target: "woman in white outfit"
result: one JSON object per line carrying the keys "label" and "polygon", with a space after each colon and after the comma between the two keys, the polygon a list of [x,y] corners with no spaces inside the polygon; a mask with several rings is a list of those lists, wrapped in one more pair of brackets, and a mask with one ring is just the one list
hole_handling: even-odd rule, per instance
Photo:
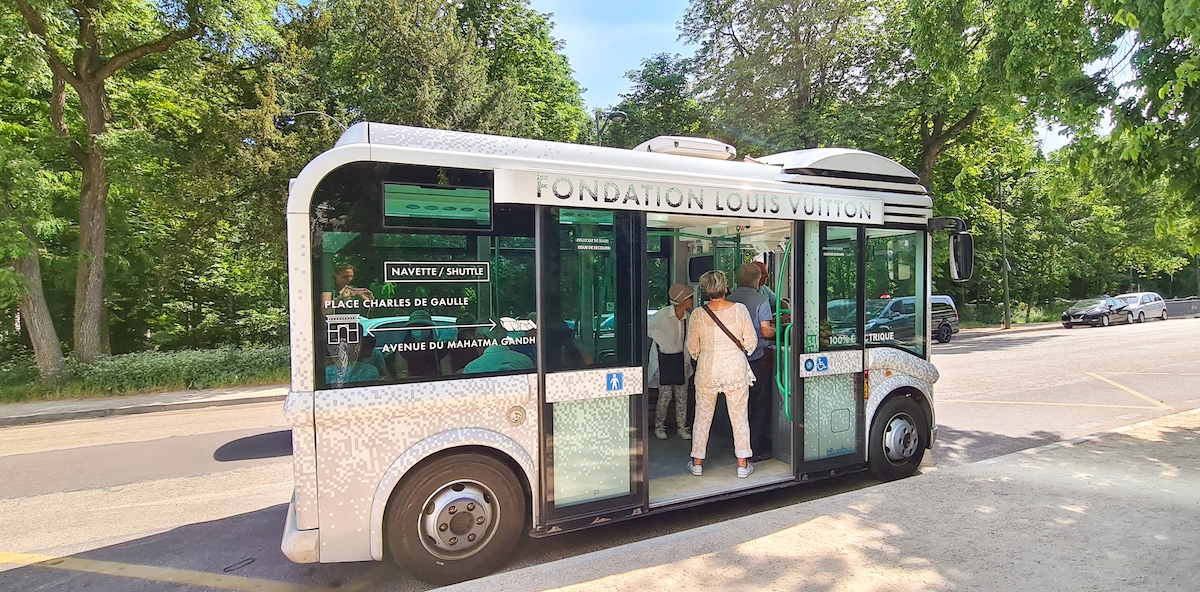
{"label": "woman in white outfit", "polygon": [[700,289],[709,300],[708,304],[690,315],[687,336],[687,348],[691,357],[697,360],[695,379],[696,409],[693,427],[693,443],[688,468],[693,475],[700,476],[718,393],[724,393],[733,431],[735,454],[738,459],[738,478],[746,478],[755,470],[747,459],[752,456],[747,410],[749,389],[754,380],[747,358],[747,347],[753,348],[757,343],[757,334],[749,313],[744,305],[726,300],[727,282],[725,274],[720,271],[708,271],[700,277]]}

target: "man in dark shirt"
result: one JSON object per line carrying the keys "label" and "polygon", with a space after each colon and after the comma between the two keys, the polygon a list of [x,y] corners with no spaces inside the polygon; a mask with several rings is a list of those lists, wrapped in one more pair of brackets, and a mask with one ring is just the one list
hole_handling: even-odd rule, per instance
{"label": "man in dark shirt", "polygon": [[728,300],[741,303],[747,307],[758,334],[758,344],[748,357],[751,369],[755,376],[755,383],[750,387],[748,409],[751,443],[751,448],[755,455],[749,461],[756,462],[771,458],[772,451],[769,425],[772,395],[770,365],[766,355],[766,349],[775,334],[770,302],[758,289],[762,273],[754,263],[746,263],[739,268],[737,279],[739,288],[728,296]]}

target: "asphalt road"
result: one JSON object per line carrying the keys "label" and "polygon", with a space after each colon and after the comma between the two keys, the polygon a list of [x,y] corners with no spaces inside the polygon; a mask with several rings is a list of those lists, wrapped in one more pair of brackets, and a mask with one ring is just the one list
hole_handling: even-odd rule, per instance
{"label": "asphalt road", "polygon": [[[293,565],[277,550],[291,487],[290,441],[277,403],[271,403],[0,428],[0,590],[242,590],[285,591],[318,589],[407,591],[429,589],[389,564]],[[921,470],[932,471],[1112,428],[1200,406],[1200,318],[1096,329],[1021,331],[977,337],[958,336],[950,344],[934,344],[933,358],[943,375],[936,388],[939,444]],[[860,474],[526,543],[510,569],[541,563],[875,484]]]}

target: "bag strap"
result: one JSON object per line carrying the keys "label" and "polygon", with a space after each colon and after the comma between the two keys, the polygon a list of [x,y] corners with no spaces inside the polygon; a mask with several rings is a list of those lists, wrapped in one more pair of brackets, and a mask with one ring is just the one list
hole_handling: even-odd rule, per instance
{"label": "bag strap", "polygon": [[717,325],[739,348],[745,354],[749,357],[749,353],[746,350],[741,340],[734,336],[732,333],[721,321],[709,307],[707,303],[702,307]]}

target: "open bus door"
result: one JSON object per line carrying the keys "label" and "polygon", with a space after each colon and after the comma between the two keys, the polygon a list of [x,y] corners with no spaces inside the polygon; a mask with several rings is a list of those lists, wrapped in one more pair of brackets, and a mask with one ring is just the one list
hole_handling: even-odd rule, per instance
{"label": "open bus door", "polygon": [[540,523],[534,530],[549,533],[581,527],[597,521],[642,514],[646,504],[643,461],[643,417],[642,336],[645,332],[645,313],[641,303],[641,263],[644,233],[640,216],[631,212],[540,207],[537,216],[538,340],[541,444],[541,502]]}

